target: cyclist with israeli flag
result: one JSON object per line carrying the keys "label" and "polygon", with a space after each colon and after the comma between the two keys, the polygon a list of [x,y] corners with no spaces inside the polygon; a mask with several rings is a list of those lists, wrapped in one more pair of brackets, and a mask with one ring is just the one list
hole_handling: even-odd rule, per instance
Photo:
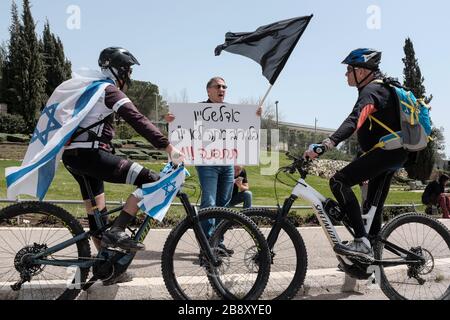
{"label": "cyclist with israeli flag", "polygon": [[[104,181],[113,183],[130,184],[140,188],[144,185],[158,181],[160,176],[138,164],[114,155],[111,141],[114,136],[114,112],[128,123],[142,136],[159,149],[165,150],[173,161],[181,163],[185,156],[171,145],[166,137],[145,116],[140,113],[125,93],[131,82],[132,65],[140,65],[138,61],[128,50],[118,47],[111,47],[102,51],[98,61],[101,71],[83,71],[59,86],[52,95],[43,111],[33,135],[28,150],[21,167],[6,169],[8,196],[11,200],[24,193],[43,200],[54,177],[60,159],[79,184],[88,215],[90,230],[98,228],[93,214],[96,210],[107,213],[104,189]],[[110,229],[103,234],[102,239],[93,239],[98,250],[102,246],[134,251],[144,249],[144,245],[133,240],[126,234],[125,230],[139,210],[140,195],[138,190],[128,198],[123,210]],[[95,198],[95,204],[88,200],[90,191]],[[92,190],[86,190],[84,179],[88,182]]]}

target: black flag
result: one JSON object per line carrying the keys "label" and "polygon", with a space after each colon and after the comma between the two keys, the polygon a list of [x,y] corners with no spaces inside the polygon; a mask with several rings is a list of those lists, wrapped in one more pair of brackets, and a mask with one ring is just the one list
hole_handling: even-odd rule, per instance
{"label": "black flag", "polygon": [[269,81],[272,86],[275,83],[291,54],[309,23],[313,16],[300,17],[277,22],[258,28],[255,32],[235,33],[230,32],[226,34],[225,43],[217,47],[215,51],[216,56],[220,55],[223,49],[228,52],[242,55],[252,59],[261,65],[263,70],[263,74]]}

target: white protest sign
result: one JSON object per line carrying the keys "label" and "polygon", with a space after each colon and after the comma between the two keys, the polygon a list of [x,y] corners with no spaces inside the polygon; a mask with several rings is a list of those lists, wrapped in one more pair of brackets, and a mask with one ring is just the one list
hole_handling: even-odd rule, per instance
{"label": "white protest sign", "polygon": [[175,115],[175,120],[169,126],[169,137],[171,143],[186,155],[186,164],[200,166],[213,165],[217,166],[232,165],[259,165],[259,140],[261,120],[257,115],[258,106],[250,105],[212,104],[208,103],[190,104],[173,103],[169,105],[170,113]]}

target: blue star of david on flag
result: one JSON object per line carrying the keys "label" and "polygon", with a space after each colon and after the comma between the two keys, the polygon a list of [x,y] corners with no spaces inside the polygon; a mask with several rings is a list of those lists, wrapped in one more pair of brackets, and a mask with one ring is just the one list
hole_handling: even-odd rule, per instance
{"label": "blue star of david on flag", "polygon": [[56,120],[55,115],[57,108],[60,105],[57,103],[52,105],[45,108],[42,114],[42,116],[46,115],[48,118],[47,126],[45,130],[41,131],[40,132],[38,128],[36,128],[31,140],[31,143],[33,143],[37,140],[39,140],[44,146],[47,145],[50,133],[59,129],[63,126]]}
{"label": "blue star of david on flag", "polygon": [[66,145],[83,120],[95,106],[104,93],[106,88],[114,82],[104,77],[100,72],[89,72],[84,75],[78,75],[60,85],[53,93],[46,106],[42,112],[21,166],[6,168],[5,173],[7,185],[7,193],[8,199],[15,199],[20,195],[29,195],[43,200],[54,178]]}
{"label": "blue star of david on flag", "polygon": [[177,187],[175,181],[171,183],[165,184],[162,188],[165,192],[165,196],[167,196],[172,193],[173,193],[173,191],[177,189]]}
{"label": "blue star of david on flag", "polygon": [[142,199],[138,204],[141,210],[151,217],[159,221],[162,221],[167,213],[173,200],[184,183],[185,177],[189,174],[183,165],[180,165],[176,170],[172,164],[168,164],[160,174],[160,180],[156,182],[143,185],[140,191],[142,195],[138,197]]}

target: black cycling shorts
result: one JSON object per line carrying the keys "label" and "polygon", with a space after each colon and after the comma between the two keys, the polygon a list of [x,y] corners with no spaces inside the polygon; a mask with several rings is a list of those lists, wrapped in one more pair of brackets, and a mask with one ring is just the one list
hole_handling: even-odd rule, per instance
{"label": "black cycling shorts", "polygon": [[64,164],[68,170],[74,177],[80,186],[83,199],[88,201],[90,198],[83,177],[85,176],[92,190],[94,198],[95,197],[104,193],[104,182],[123,184],[128,184],[140,187],[144,184],[154,182],[159,180],[159,174],[145,168],[139,164],[119,157],[109,152],[102,149],[74,149],[65,151],[62,159]]}

